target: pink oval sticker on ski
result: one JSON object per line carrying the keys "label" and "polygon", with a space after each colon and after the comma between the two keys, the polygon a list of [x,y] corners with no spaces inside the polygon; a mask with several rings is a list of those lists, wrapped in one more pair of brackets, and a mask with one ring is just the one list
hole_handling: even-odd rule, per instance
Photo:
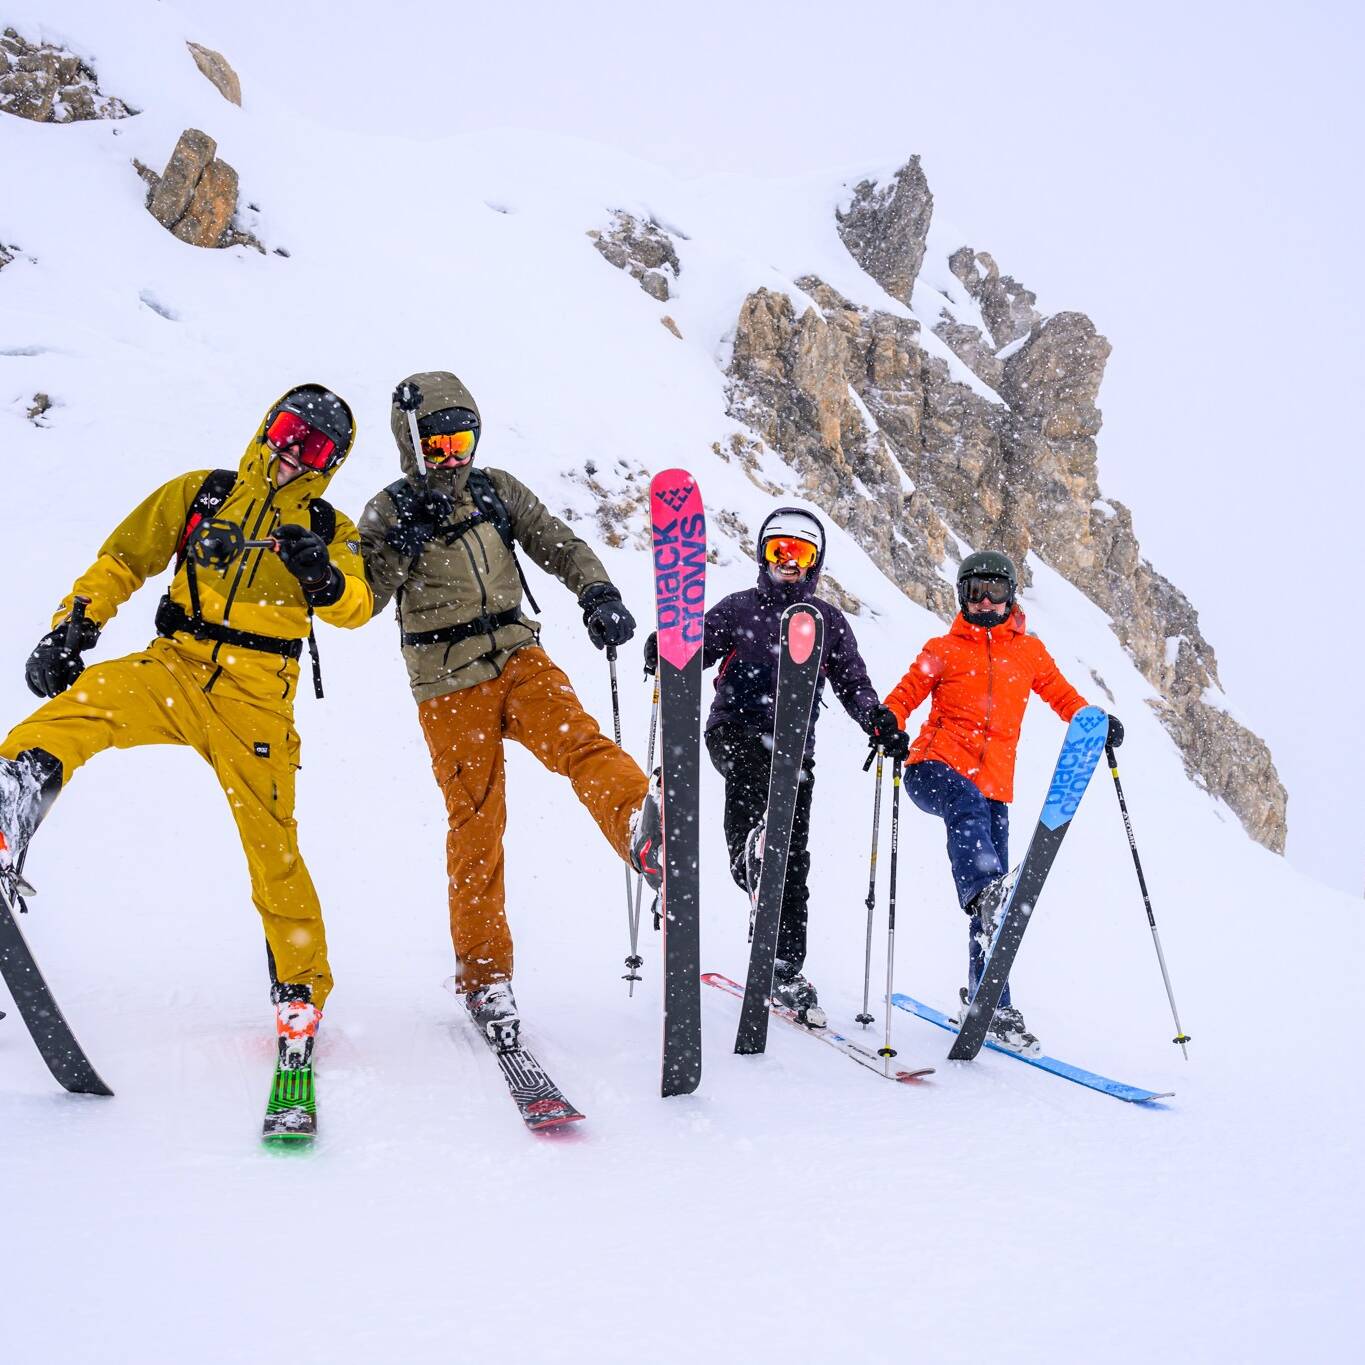
{"label": "pink oval sticker on ski", "polygon": [[811,654],[816,641],[816,629],[813,615],[809,612],[798,612],[791,617],[788,632],[788,650],[793,662],[799,665],[804,664]]}

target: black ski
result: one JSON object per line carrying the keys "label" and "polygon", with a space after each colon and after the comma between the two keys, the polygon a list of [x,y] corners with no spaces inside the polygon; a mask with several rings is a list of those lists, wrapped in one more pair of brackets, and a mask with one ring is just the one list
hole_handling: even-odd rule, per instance
{"label": "black ski", "polygon": [[707,543],[704,507],[695,479],[686,471],[672,468],[653,477],[650,502],[656,602],[664,839],[662,907],[665,967],[664,1028],[661,1093],[665,1096],[693,1093],[700,1083],[702,1060],[699,925],[699,812],[701,704]]}
{"label": "black ski", "polygon": [[497,1060],[505,1082],[527,1128],[533,1131],[540,1131],[582,1119],[586,1117],[568,1101],[534,1056],[524,1047],[502,1050],[481,1029],[480,1031]]}
{"label": "black ski", "polygon": [[58,1083],[70,1092],[109,1096],[114,1094],[97,1073],[66,1022],[31,953],[15,917],[15,904],[21,902],[0,877],[0,973],[45,1063]]}
{"label": "black ski", "polygon": [[1044,807],[1008,898],[998,914],[997,927],[976,993],[966,1009],[960,1031],[948,1055],[953,1060],[973,1060],[984,1043],[1028,923],[1061,844],[1105,746],[1109,715],[1098,707],[1085,707],[1072,718],[1052,777]]}
{"label": "black ski", "polygon": [[798,603],[788,608],[782,617],[770,778],[762,861],[748,973],[735,1050],[739,1054],[760,1053],[765,1050],[775,961],[790,842],[800,777],[823,654],[823,617],[815,606]]}

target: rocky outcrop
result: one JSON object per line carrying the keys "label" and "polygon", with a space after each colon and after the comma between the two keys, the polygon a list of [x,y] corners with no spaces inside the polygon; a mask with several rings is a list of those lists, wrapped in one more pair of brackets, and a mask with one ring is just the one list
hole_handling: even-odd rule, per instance
{"label": "rocky outcrop", "polygon": [[234,69],[221,53],[188,40],[187,46],[199,70],[229,102],[240,107],[242,102],[240,81]]}
{"label": "rocky outcrop", "polygon": [[218,248],[244,241],[261,249],[260,244],[234,231],[231,224],[237,207],[238,179],[235,169],[216,157],[216,141],[199,129],[188,129],[180,136],[163,172],[158,176],[139,164],[139,173],[151,186],[146,206],[154,218],[181,240],[199,247]]}
{"label": "rocky outcrop", "polygon": [[606,232],[594,228],[586,234],[594,241],[597,250],[613,265],[631,275],[650,296],[662,303],[671,297],[670,282],[677,279],[681,271],[681,265],[671,236],[654,220],[642,222],[630,214],[617,210],[612,213],[612,225]]}
{"label": "rocky outcrop", "polygon": [[838,232],[852,256],[890,295],[908,305],[923,261],[934,200],[918,159],[915,155],[886,184],[867,179],[854,186],[849,204],[837,213]]}
{"label": "rocky outcrop", "polygon": [[12,262],[20,253],[20,248],[15,244],[8,244],[0,243],[0,270]]}
{"label": "rocky outcrop", "polygon": [[[1111,346],[1083,313],[1037,314],[1034,296],[1000,271],[986,254],[965,248],[953,256],[953,267],[992,330],[989,340],[975,326],[950,333],[976,374],[993,374],[999,402],[952,378],[946,362],[925,352],[916,320],[856,306],[817,278],[799,279],[801,299],[759,288],[740,307],[729,371],[729,411],[798,472],[800,494],[825,510],[911,598],[948,619],[956,609],[951,584],[960,546],[999,546],[1014,556],[1026,578],[1030,549],[1106,610],[1121,642],[1158,694],[1157,712],[1181,751],[1191,778],[1228,804],[1254,839],[1283,852],[1287,801],[1267,746],[1222,707],[1216,659],[1189,600],[1142,557],[1128,508],[1101,495],[1098,480],[1099,392]],[[858,188],[863,214],[855,254],[884,271],[899,260],[906,280],[910,188],[923,179],[913,160],[885,190]],[[758,481],[758,454],[736,436],[727,451]],[[887,238],[876,241],[873,206]]]}
{"label": "rocky outcrop", "polygon": [[35,122],[60,123],[99,119],[120,119],[136,112],[118,98],[100,92],[96,74],[80,57],[58,46],[29,42],[13,28],[6,28],[0,38],[0,110]]}

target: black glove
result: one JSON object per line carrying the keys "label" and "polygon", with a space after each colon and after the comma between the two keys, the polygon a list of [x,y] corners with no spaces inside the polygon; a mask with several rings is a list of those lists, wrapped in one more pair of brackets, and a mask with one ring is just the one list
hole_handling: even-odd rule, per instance
{"label": "black glove", "polygon": [[1122,722],[1115,716],[1111,714],[1108,718],[1108,728],[1106,742],[1106,747],[1116,748],[1122,745],[1124,737],[1124,728]]}
{"label": "black glove", "polygon": [[643,663],[645,673],[651,676],[657,675],[659,657],[657,631],[652,631],[645,640],[643,648]]}
{"label": "black glove", "polygon": [[579,596],[578,603],[583,611],[583,619],[592,643],[599,649],[619,646],[629,641],[635,633],[635,620],[622,602],[619,592],[610,582],[589,585]]}
{"label": "black glove", "polygon": [[67,623],[63,623],[44,636],[31,652],[25,667],[25,681],[35,695],[45,698],[55,697],[72,685],[85,669],[81,653],[98,643],[101,627],[89,619],[81,620],[74,648],[68,648],[66,643]]}
{"label": "black glove", "polygon": [[401,517],[385,534],[385,543],[404,557],[415,558],[434,537],[441,526],[448,521],[453,511],[453,499],[448,493],[424,485],[417,493],[410,513]]}
{"label": "black glove", "polygon": [[310,606],[325,606],[337,602],[345,586],[341,574],[330,562],[327,543],[311,529],[291,524],[285,524],[276,528],[274,534],[279,546],[278,552],[286,569],[298,579],[303,589],[305,598]]}
{"label": "black glove", "polygon": [[910,744],[909,736],[901,727],[896,715],[889,707],[882,705],[873,712],[868,722],[867,731],[874,743],[889,757],[898,762],[903,762],[908,755]]}

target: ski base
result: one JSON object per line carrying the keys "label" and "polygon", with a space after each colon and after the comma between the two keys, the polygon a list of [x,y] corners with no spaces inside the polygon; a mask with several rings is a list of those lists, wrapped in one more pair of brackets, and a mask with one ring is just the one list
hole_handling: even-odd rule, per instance
{"label": "ski base", "polygon": [[[828,1027],[812,1028],[803,1023],[791,1008],[770,1002],[770,1013],[804,1034],[824,1042],[859,1064],[883,1078],[903,1083],[907,1083],[933,1073],[935,1068],[930,1066],[889,1070],[886,1060],[870,1049]],[[714,987],[742,1001],[744,997],[744,987],[720,973],[704,973],[701,979],[704,984]]]}
{"label": "ski base", "polygon": [[0,880],[0,973],[46,1065],[57,1082],[69,1092],[112,1097],[113,1092],[97,1073],[72,1032],[43,977],[19,927],[14,911],[15,904],[22,905],[17,893],[18,882],[15,878],[14,889]]}
{"label": "ski base", "polygon": [[[1113,1080],[1045,1055],[1034,1056],[1012,1050],[988,1039],[984,1046],[994,1051],[1086,1087],[1131,1103],[1148,1103],[1172,1097],[1175,1092],[1154,1092]],[[958,1033],[958,1027],[946,1014],[907,995],[898,993],[891,996],[895,1005],[952,1033]]]}
{"label": "ski base", "polygon": [[303,1145],[311,1142],[317,1134],[317,1115],[313,1068],[309,1066],[291,1069],[277,1065],[262,1132],[262,1141],[272,1145]]}

